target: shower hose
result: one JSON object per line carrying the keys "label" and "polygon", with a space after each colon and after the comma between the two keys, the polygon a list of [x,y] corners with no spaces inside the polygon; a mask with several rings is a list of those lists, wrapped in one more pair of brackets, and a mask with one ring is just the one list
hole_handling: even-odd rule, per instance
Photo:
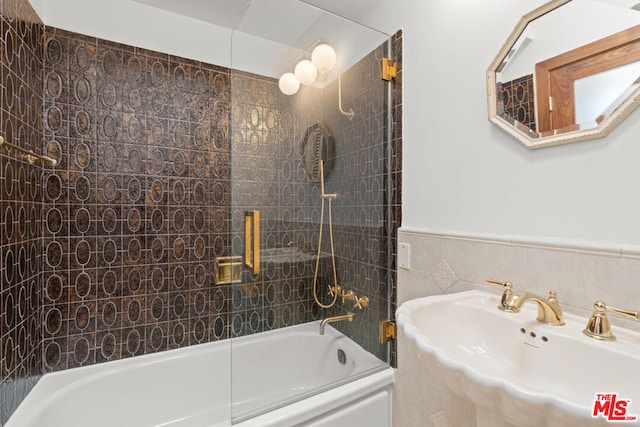
{"label": "shower hose", "polygon": [[[330,308],[334,306],[337,301],[339,290],[337,279],[334,245],[332,221],[332,200],[338,196],[335,193],[331,194],[325,194],[324,189],[324,163],[322,159],[320,162],[321,197],[322,201],[320,221],[319,237],[316,262],[313,283],[313,293],[315,302],[322,308]],[[318,297],[317,286],[317,280],[319,268],[323,231],[325,203],[326,199],[328,202],[328,216],[330,244],[331,258],[333,274],[333,286],[329,286],[329,293],[333,298],[331,303],[327,304],[323,304]]]}

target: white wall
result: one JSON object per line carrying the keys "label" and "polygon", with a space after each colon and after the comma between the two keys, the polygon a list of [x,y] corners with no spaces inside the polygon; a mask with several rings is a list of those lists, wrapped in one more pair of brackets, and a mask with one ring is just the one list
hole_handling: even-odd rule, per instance
{"label": "white wall", "polygon": [[[398,240],[411,245],[410,269],[398,270],[398,305],[409,299],[478,287],[489,277],[512,281],[519,290],[525,289],[542,295],[555,287],[563,307],[587,315],[596,298],[637,309],[640,231],[640,191],[635,187],[640,181],[640,111],[635,111],[605,139],[530,151],[487,120],[485,71],[521,16],[545,2],[540,0],[399,0],[367,16],[367,23],[390,33],[403,28],[403,221]],[[401,335],[398,344],[398,367],[394,389],[394,425],[406,427],[476,426],[474,407],[457,399],[419,364]],[[493,240],[486,235],[504,236]],[[586,243],[574,245],[576,239]]]}
{"label": "white wall", "polygon": [[231,54],[231,30],[128,0],[110,0],[106,1],[90,0],[29,0],[34,8],[46,25],[125,44],[184,57],[222,66],[230,66]]}
{"label": "white wall", "polygon": [[488,121],[484,78],[486,69],[520,17],[545,2],[538,0],[398,0],[367,16],[367,23],[390,33],[400,28],[404,30],[403,69],[404,98],[403,103],[403,227],[408,229],[435,230],[469,233],[604,242],[615,245],[640,245],[640,169],[640,120],[640,111],[635,111],[605,139],[531,151],[520,145]]}
{"label": "white wall", "polygon": [[41,19],[43,18],[43,14],[42,13],[44,9],[44,1],[46,0],[29,0],[30,3],[34,9],[39,15]]}

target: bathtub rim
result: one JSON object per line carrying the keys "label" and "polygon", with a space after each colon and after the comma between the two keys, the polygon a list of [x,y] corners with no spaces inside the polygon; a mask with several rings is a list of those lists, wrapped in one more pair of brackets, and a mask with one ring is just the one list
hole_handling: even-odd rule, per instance
{"label": "bathtub rim", "polygon": [[[230,340],[218,341],[198,344],[190,346],[142,355],[129,357],[112,361],[62,370],[43,374],[36,385],[27,395],[7,421],[4,427],[11,427],[32,426],[41,414],[43,409],[50,406],[63,396],[71,393],[80,386],[96,378],[129,371],[142,367],[177,359],[183,359],[194,353],[204,353],[209,352],[212,346],[225,346],[230,348],[218,350],[229,356],[231,344]],[[231,411],[231,401],[227,400],[224,405],[217,409],[215,413],[225,414],[224,419],[230,419]],[[230,390],[231,382],[230,375],[223,380],[229,383],[225,386]],[[14,417],[20,415],[19,420]]]}
{"label": "bathtub rim", "polygon": [[[233,401],[231,405],[231,419],[232,425],[240,424],[244,426],[243,422],[255,419],[261,419],[263,416],[273,414],[282,409],[288,408],[305,401],[312,400],[316,397],[323,399],[334,390],[340,389],[354,383],[362,382],[358,384],[354,391],[360,391],[359,387],[365,384],[379,388],[388,380],[386,372],[390,370],[393,377],[393,369],[388,365],[380,365],[367,370],[355,375],[349,376],[339,381],[315,388],[306,393],[299,394],[294,397],[277,402],[269,406],[264,407],[251,411],[246,411],[238,415],[234,415]],[[367,392],[362,393],[355,393],[354,396],[358,398],[370,394]],[[384,374],[379,377],[376,377],[371,381],[362,381],[379,374]],[[331,408],[336,408],[345,404],[344,402],[340,402],[335,406]],[[351,398],[352,394],[344,394],[342,398]],[[266,424],[254,424],[257,426],[268,425]],[[393,384],[393,378],[392,378],[389,384]],[[350,389],[355,387],[347,387]]]}
{"label": "bathtub rim", "polygon": [[[234,340],[245,338],[249,340],[252,335],[237,338],[198,344],[190,346],[100,363],[43,374],[36,385],[28,394],[8,420],[4,427],[28,425],[33,422],[41,412],[38,408],[46,408],[66,394],[72,392],[78,384],[88,382],[97,377],[134,369],[138,367],[160,363],[167,360],[184,358],[193,353],[208,352],[212,346],[220,346],[222,352],[230,356]],[[343,379],[288,400],[285,404],[243,413],[234,418],[232,395],[216,413],[224,413],[229,425],[266,426],[279,426],[269,422],[273,416],[277,419],[293,414],[304,421],[310,413],[321,415],[332,408],[338,408],[361,397],[371,394],[370,387],[375,387],[374,391],[392,385],[394,380],[394,371],[387,362],[378,359],[379,364],[357,374],[348,376]],[[298,325],[294,325],[290,328],[300,328],[304,331],[318,329],[320,320]],[[357,343],[331,326],[325,331],[326,335],[345,338],[357,345]],[[233,380],[231,373],[224,379],[230,392]],[[310,402],[320,402],[320,406],[313,411]],[[275,333],[289,328],[281,328],[264,333]],[[330,401],[333,396],[342,396],[336,401]],[[375,358],[374,355],[362,349],[369,356]],[[258,420],[257,424],[251,420]]]}
{"label": "bathtub rim", "polygon": [[305,399],[294,402],[284,407],[278,408],[242,421],[232,420],[232,426],[245,427],[279,427],[283,425],[302,425],[301,423],[307,422],[354,403],[378,392],[385,390],[389,392],[389,411],[392,412],[392,389],[395,379],[395,369],[388,365],[378,371],[323,392],[310,396]]}

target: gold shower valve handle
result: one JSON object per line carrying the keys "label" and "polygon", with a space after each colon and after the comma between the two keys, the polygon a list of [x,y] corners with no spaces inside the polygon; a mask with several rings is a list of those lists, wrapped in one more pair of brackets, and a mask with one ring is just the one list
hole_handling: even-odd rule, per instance
{"label": "gold shower valve handle", "polygon": [[363,308],[368,306],[369,304],[369,300],[367,296],[360,298],[355,297],[356,302],[355,300],[354,308],[362,309]]}
{"label": "gold shower valve handle", "polygon": [[355,298],[353,291],[349,290],[350,291],[345,291],[343,290],[341,294],[342,302],[343,305],[345,302],[345,300],[350,300]]}
{"label": "gold shower valve handle", "polygon": [[328,286],[328,295],[335,297],[340,291],[340,287],[339,285],[335,285],[333,286]]}

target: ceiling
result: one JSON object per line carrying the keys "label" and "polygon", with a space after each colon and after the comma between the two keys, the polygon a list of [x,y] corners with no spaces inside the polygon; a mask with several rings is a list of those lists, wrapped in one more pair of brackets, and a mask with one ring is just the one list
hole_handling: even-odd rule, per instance
{"label": "ceiling", "polygon": [[383,0],[227,0],[131,0],[136,2],[226,28],[236,30],[270,40],[278,43],[291,45],[308,29],[309,25],[326,11],[350,21],[358,22],[373,8],[381,4]]}
{"label": "ceiling", "polygon": [[189,17],[227,28],[234,29],[243,13],[244,9],[248,7],[252,0],[151,0],[132,0],[135,2],[145,4],[153,7]]}
{"label": "ceiling", "polygon": [[346,69],[382,43],[389,36],[359,23],[371,9],[381,4],[383,0],[130,0],[135,2],[232,30],[233,36],[233,68],[255,71],[265,75],[276,76],[292,69],[296,62],[304,56],[308,56],[310,49],[320,41],[331,44],[337,52],[339,64]]}

